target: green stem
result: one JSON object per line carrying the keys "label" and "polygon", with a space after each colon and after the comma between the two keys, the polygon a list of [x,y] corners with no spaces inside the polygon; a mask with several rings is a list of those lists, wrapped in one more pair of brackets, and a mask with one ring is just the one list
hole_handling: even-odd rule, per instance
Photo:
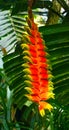
{"label": "green stem", "polygon": [[7,104],[6,102],[7,110],[7,120],[10,124],[11,120],[11,111],[12,101],[13,91],[10,91],[9,87],[7,87]]}
{"label": "green stem", "polygon": [[4,100],[3,91],[2,93],[2,88],[0,88],[0,94],[3,106],[4,110],[5,118],[2,118],[1,121],[3,125],[4,129],[5,130],[9,130],[9,128],[7,122],[7,117],[6,112],[7,110],[6,105]]}
{"label": "green stem", "polygon": [[54,130],[53,119],[53,113],[51,111],[50,118],[50,126],[51,130]]}

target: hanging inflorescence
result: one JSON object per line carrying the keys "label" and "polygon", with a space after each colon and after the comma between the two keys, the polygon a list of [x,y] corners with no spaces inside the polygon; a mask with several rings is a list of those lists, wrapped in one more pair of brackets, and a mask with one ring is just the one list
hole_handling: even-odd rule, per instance
{"label": "hanging inflorescence", "polygon": [[38,106],[39,111],[42,117],[43,116],[45,115],[45,109],[48,109],[50,112],[53,107],[51,107],[53,106],[46,101],[50,98],[54,98],[54,95],[52,91],[53,89],[53,84],[51,80],[52,76],[50,71],[48,62],[47,57],[48,53],[46,52],[46,48],[44,43],[44,39],[43,41],[42,36],[38,30],[38,28],[34,21],[34,19],[30,9],[29,10],[29,14],[27,19],[27,23],[28,25],[29,26],[25,27],[25,33],[23,37],[24,37],[23,43],[21,45],[23,52],[23,56],[24,64],[22,65],[24,69],[23,68],[23,72],[27,72],[24,75],[24,79],[28,77],[28,85],[24,88],[27,90],[28,94],[25,95],[27,98],[33,102],[35,102]]}

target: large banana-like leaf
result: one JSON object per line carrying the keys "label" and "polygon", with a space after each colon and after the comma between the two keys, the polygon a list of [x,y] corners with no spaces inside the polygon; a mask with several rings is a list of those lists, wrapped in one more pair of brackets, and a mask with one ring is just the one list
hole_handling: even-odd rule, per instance
{"label": "large banana-like leaf", "polygon": [[61,25],[48,26],[44,31],[44,27],[43,27],[40,29],[43,33],[44,38],[49,49],[49,52],[51,56],[50,57],[53,70],[52,71],[54,76],[54,80],[53,80],[54,82],[55,90],[54,90],[56,95],[55,95],[57,99],[58,99],[60,103],[67,104],[69,104],[69,95],[68,97],[69,91],[69,86],[68,88],[69,84],[69,25],[65,24],[61,24]]}

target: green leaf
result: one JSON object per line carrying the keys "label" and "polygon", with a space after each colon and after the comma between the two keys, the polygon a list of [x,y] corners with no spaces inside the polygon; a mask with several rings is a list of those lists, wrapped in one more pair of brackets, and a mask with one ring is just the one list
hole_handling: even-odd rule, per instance
{"label": "green leaf", "polygon": [[17,42],[17,40],[16,33],[13,27],[13,23],[11,18],[11,14],[10,10],[0,10],[0,45],[5,48],[6,48],[8,52],[12,49]]}
{"label": "green leaf", "polygon": [[51,63],[52,67],[52,72],[54,77],[53,81],[54,83],[55,91],[54,89],[56,99],[60,102],[60,103],[65,104],[67,105],[68,103],[68,99],[69,101],[67,94],[68,96],[69,90],[68,88],[69,84],[69,24],[59,24],[57,25],[52,25],[44,27],[41,27],[40,30],[43,35],[44,41],[45,39],[45,44],[48,48],[50,56]]}

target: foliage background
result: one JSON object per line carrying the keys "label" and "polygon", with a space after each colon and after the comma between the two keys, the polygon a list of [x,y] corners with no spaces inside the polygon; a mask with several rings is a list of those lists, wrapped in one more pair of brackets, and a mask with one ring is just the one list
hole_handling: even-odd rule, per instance
{"label": "foliage background", "polygon": [[[27,12],[28,2],[27,0],[19,0],[21,1],[15,0],[0,0],[0,52],[3,62],[3,68],[0,69],[0,129],[3,130],[28,130],[59,130],[68,130],[69,128],[69,19],[69,10],[68,1],[62,0],[51,0],[53,1],[45,0],[34,0],[33,8],[33,12],[37,20],[37,15],[40,15],[40,17],[44,15],[48,18],[45,22],[43,19],[40,21],[41,25],[44,24],[44,26],[40,26],[39,29],[42,34],[45,41],[46,45],[48,48],[48,53],[51,55],[49,56],[51,67],[52,65],[52,73],[54,77],[53,79],[54,87],[55,99],[54,101],[50,100],[54,107],[54,109],[50,114],[47,110],[46,112],[46,116],[43,118],[39,115],[36,106],[35,108],[35,104],[31,104],[31,102],[26,102],[26,98],[24,96],[25,92],[24,87],[24,80],[22,76],[23,70],[22,66],[23,62],[22,58],[20,45],[22,42],[24,27],[26,23],[25,17],[27,16]],[[37,8],[44,8],[48,10],[43,10],[43,12]],[[64,8],[63,12],[61,12],[61,8]],[[56,6],[57,1],[60,5]]]}

